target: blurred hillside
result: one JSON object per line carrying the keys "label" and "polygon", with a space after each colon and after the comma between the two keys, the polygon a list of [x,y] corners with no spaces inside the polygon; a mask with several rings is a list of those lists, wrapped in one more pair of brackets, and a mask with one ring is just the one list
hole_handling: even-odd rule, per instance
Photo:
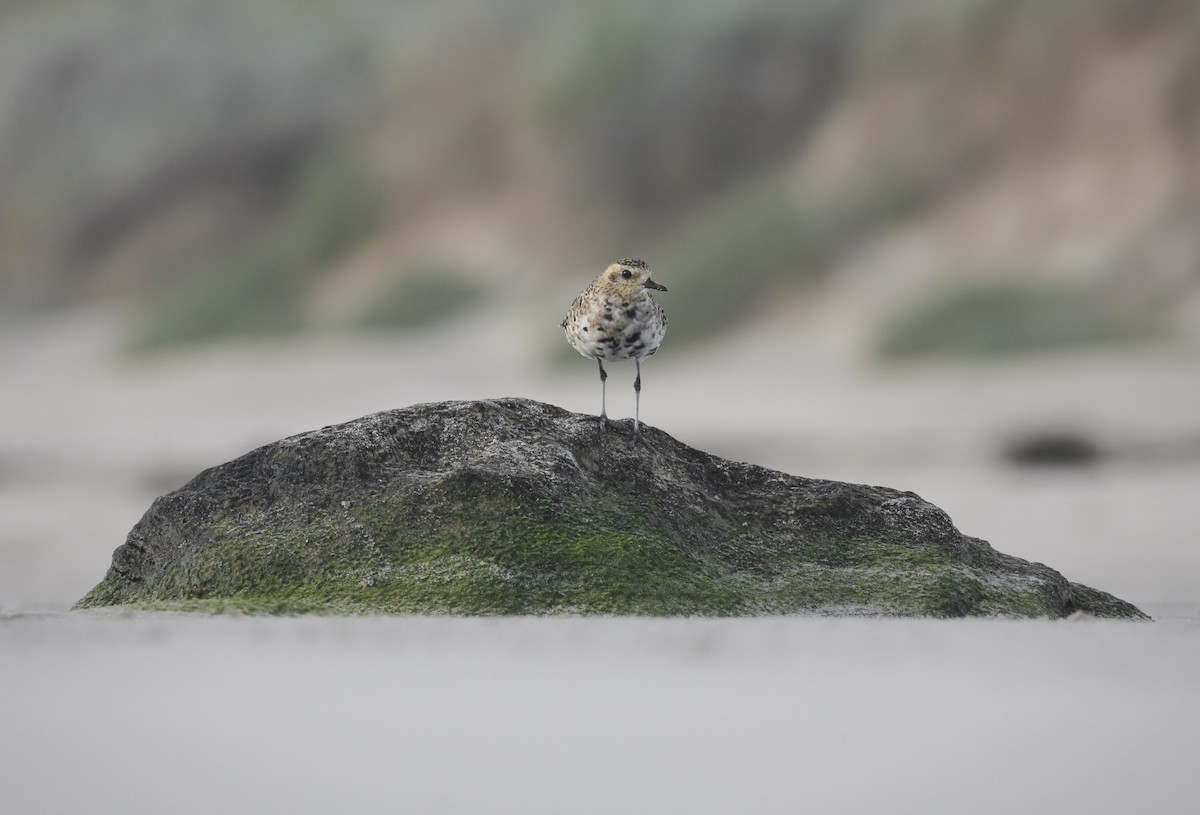
{"label": "blurred hillside", "polygon": [[128,0],[58,0],[0,6],[0,315],[30,315],[85,301],[129,304],[131,346],[155,349],[206,338],[341,328],[400,328],[519,297],[556,320],[563,304],[603,263],[621,256],[645,256],[671,289],[672,341],[706,340],[754,316],[781,326],[812,318],[853,353],[900,356],[946,352],[991,354],[1076,344],[1200,333],[1200,6],[1189,0],[811,0],[807,2],[554,4],[546,0],[412,4],[210,0],[194,4]]}

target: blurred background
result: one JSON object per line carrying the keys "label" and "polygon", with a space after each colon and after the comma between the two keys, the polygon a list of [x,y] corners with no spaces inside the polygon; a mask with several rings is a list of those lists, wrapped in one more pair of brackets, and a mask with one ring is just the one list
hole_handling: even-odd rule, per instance
{"label": "blurred background", "polygon": [[[780,0],[557,3],[544,0],[418,2],[275,0],[6,0],[0,14],[0,611],[65,610],[103,576],[113,550],[152,500],[208,467],[280,437],[414,402],[517,395],[597,413],[596,369],[568,348],[557,325],[574,295],[611,260],[637,256],[651,262],[671,327],[661,352],[645,366],[642,418],[696,447],[800,474],[911,488],[947,510],[963,531],[1164,615],[1200,619],[1200,521],[1193,507],[1200,481],[1200,6],[1190,0]],[[614,365],[608,391],[610,416],[633,415],[632,370]]]}

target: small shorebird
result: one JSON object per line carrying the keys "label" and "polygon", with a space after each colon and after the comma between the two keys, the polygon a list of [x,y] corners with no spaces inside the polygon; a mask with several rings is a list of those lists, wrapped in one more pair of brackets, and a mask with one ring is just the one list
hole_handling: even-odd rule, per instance
{"label": "small shorebird", "polygon": [[609,266],[576,298],[561,325],[569,342],[582,356],[597,359],[602,390],[601,430],[606,428],[605,382],[607,377],[603,361],[634,359],[636,364],[634,442],[640,437],[640,395],[641,385],[640,362],[658,350],[666,331],[667,318],[662,308],[652,297],[647,289],[667,291],[666,287],[652,280],[649,266],[643,260],[625,259]]}

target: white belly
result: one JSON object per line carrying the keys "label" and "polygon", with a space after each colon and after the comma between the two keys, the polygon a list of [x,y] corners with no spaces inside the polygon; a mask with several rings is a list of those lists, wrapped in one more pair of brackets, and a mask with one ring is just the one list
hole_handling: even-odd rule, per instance
{"label": "white belly", "polygon": [[645,359],[657,351],[665,334],[663,326],[657,322],[630,321],[601,324],[581,317],[575,324],[567,326],[567,337],[573,347],[583,356],[605,360]]}

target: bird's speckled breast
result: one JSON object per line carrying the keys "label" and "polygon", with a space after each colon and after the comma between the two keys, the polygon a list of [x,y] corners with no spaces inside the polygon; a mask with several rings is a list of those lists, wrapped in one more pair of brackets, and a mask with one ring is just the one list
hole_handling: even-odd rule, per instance
{"label": "bird's speckled breast", "polygon": [[645,359],[657,351],[665,334],[666,318],[658,304],[648,294],[633,301],[604,296],[595,298],[589,307],[575,310],[566,328],[568,339],[580,354],[589,357],[612,360]]}

